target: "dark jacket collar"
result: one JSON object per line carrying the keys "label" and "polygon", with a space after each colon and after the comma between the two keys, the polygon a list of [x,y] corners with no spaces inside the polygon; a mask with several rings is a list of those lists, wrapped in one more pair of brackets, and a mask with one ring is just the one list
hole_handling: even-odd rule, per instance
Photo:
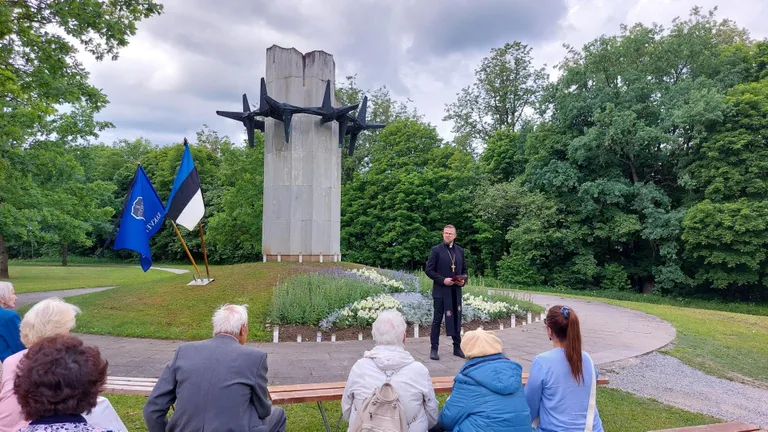
{"label": "dark jacket collar", "polygon": [[49,424],[70,423],[82,423],[87,424],[86,419],[82,415],[78,414],[72,415],[57,415],[40,418],[30,422],[30,425],[45,425]]}

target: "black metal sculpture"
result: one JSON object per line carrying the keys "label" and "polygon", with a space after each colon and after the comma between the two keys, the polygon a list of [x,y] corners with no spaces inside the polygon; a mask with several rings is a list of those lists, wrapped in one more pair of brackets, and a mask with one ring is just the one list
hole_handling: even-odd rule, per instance
{"label": "black metal sculpture", "polygon": [[246,129],[248,137],[249,147],[254,148],[254,137],[255,129],[257,129],[264,133],[265,127],[265,121],[256,119],[259,114],[255,111],[251,111],[246,94],[243,94],[243,112],[216,111],[217,115],[221,116],[242,122]]}
{"label": "black metal sculpture", "polygon": [[256,119],[256,117],[270,117],[270,108],[266,100],[267,94],[265,79],[261,78],[261,91],[259,103],[259,108],[255,110],[251,110],[247,98],[246,94],[243,94],[243,112],[216,111],[217,114],[224,117],[240,121],[245,125],[248,136],[249,147],[254,148],[254,130],[257,129],[263,133],[265,130],[265,121]]}
{"label": "black metal sculpture", "polygon": [[349,116],[351,123],[347,128],[347,132],[350,136],[349,152],[349,156],[353,155],[357,138],[360,132],[371,129],[381,129],[385,127],[385,124],[377,123],[367,123],[366,119],[367,111],[367,96],[365,96],[362,101],[362,105],[359,110],[356,117]]}
{"label": "black metal sculpture", "polygon": [[[254,148],[254,134],[255,129],[265,132],[265,121],[256,119],[256,117],[272,118],[282,122],[284,126],[285,142],[289,142],[292,116],[299,113],[315,115],[321,117],[321,125],[335,120],[339,125],[339,148],[343,148],[344,137],[350,134],[349,156],[353,155],[357,138],[361,131],[385,128],[384,124],[366,122],[367,106],[367,96],[363,98],[362,104],[357,104],[339,108],[335,108],[331,105],[330,80],[327,81],[324,97],[320,107],[304,108],[277,101],[268,95],[265,80],[262,76],[261,81],[261,90],[259,108],[255,110],[250,110],[246,94],[243,94],[243,112],[215,111],[218,115],[242,122],[247,129],[249,147]],[[350,115],[351,111],[355,110],[360,106],[356,116]]]}
{"label": "black metal sculpture", "polygon": [[336,120],[339,125],[339,148],[343,148],[344,139],[346,132],[349,119],[348,113],[358,108],[359,104],[355,104],[340,108],[334,108],[331,104],[331,86],[330,80],[327,80],[322,106],[318,107],[306,108],[306,112],[321,117],[321,125]]}

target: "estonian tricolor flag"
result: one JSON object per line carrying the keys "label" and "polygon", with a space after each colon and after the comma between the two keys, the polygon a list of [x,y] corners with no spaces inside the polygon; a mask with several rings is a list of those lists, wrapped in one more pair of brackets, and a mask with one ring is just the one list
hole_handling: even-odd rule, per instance
{"label": "estonian tricolor flag", "polygon": [[189,230],[193,230],[204,215],[204,206],[199,177],[197,170],[194,164],[188,144],[185,139],[185,148],[181,163],[177,172],[169,199],[166,206],[166,218],[171,220],[183,226]]}

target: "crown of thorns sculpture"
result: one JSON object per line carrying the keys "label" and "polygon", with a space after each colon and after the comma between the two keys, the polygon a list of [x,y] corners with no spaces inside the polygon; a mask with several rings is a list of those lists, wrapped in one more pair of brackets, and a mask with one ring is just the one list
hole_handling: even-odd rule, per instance
{"label": "crown of thorns sculpture", "polygon": [[[291,121],[294,114],[308,114],[319,116],[321,125],[335,120],[339,125],[339,148],[343,148],[344,140],[346,135],[350,135],[349,150],[349,156],[353,155],[356,142],[359,134],[363,131],[373,129],[383,129],[385,124],[378,123],[370,123],[366,122],[367,106],[367,96],[363,97],[362,103],[336,108],[331,105],[331,95],[330,80],[327,81],[322,105],[318,107],[300,107],[277,101],[267,94],[265,79],[261,77],[261,92],[259,106],[257,110],[251,110],[246,94],[243,94],[243,112],[216,111],[217,115],[242,122],[247,131],[249,147],[254,148],[254,130],[265,131],[265,121],[256,117],[271,118],[283,122],[286,144],[289,140],[291,125]],[[359,107],[356,117],[350,113]]]}

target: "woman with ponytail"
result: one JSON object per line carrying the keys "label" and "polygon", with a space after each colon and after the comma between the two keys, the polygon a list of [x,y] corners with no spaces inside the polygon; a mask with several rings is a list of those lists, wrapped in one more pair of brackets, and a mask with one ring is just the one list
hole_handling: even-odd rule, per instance
{"label": "woman with ponytail", "polygon": [[545,321],[547,332],[554,348],[536,356],[532,363],[525,392],[531,416],[541,432],[603,432],[603,426],[597,410],[595,399],[597,370],[589,355],[582,351],[582,343],[579,319],[576,313],[569,306],[557,305],[549,309]]}

